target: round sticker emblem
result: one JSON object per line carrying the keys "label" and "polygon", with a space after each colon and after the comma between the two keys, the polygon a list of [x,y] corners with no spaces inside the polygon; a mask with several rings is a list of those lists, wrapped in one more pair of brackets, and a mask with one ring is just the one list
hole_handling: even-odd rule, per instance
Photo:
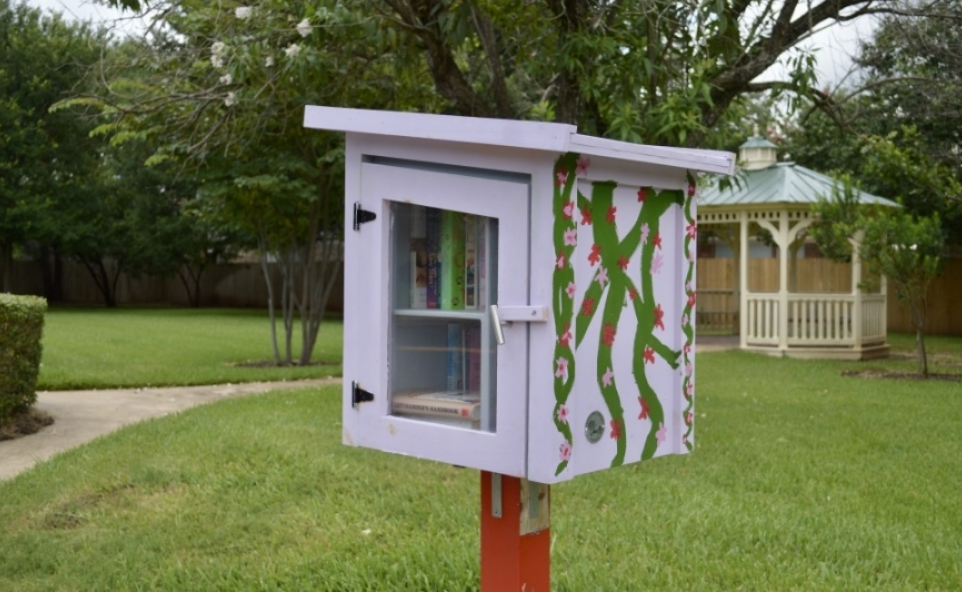
{"label": "round sticker emblem", "polygon": [[587,418],[585,426],[585,436],[590,443],[596,443],[601,439],[604,434],[605,428],[604,416],[598,411],[594,411]]}

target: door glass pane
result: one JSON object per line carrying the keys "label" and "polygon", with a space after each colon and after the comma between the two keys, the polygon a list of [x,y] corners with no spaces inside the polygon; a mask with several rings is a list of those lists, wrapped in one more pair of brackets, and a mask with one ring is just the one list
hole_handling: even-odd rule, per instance
{"label": "door glass pane", "polygon": [[487,310],[497,293],[495,268],[497,237],[497,219],[404,203],[392,203],[390,238],[392,306],[389,354],[392,414],[422,421],[442,423],[468,429],[496,432],[495,417],[496,351]]}

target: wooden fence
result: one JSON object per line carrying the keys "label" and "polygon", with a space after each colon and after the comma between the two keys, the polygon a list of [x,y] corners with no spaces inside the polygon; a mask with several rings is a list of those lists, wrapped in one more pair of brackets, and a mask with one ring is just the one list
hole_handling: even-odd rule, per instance
{"label": "wooden fence", "polygon": [[[211,266],[203,271],[201,278],[201,307],[252,307],[263,308],[267,306],[268,293],[262,268],[259,263],[231,263]],[[118,283],[116,294],[117,302],[122,305],[160,305],[189,306],[189,300],[186,291],[179,277],[163,278],[153,276],[136,278],[122,275]],[[89,273],[81,264],[64,261],[63,274],[63,294],[66,303],[79,304],[102,305],[104,301]],[[43,284],[38,264],[27,261],[16,261],[13,270],[13,293],[43,295]],[[338,275],[337,283],[332,290],[327,310],[333,312],[343,311],[343,275]],[[280,297],[280,270],[271,264],[270,269],[276,299]]]}
{"label": "wooden fence", "polygon": [[[738,332],[737,302],[733,295],[735,261],[731,259],[699,259],[697,263],[698,311],[697,321],[701,329]],[[927,330],[929,334],[962,336],[962,259],[947,259],[944,264],[943,273],[930,285]],[[851,293],[851,269],[849,264],[838,264],[825,259],[802,259],[797,262],[797,292],[801,294],[820,293]],[[779,263],[777,259],[751,259],[749,263],[749,290],[760,293],[778,291]],[[913,332],[909,311],[900,305],[892,289],[887,300],[887,322],[889,332]]]}
{"label": "wooden fence", "polygon": [[[738,327],[737,304],[732,291],[734,283],[734,259],[699,259],[697,264],[698,328],[737,332]],[[255,263],[234,263],[212,266],[202,275],[201,306],[250,307],[266,307],[267,291],[260,265]],[[930,289],[929,316],[927,332],[933,334],[962,336],[962,259],[949,259],[945,263],[942,275],[934,281]],[[178,278],[165,279],[156,277],[136,278],[122,276],[116,291],[119,304],[166,304],[180,306],[188,306],[186,291]],[[849,293],[851,289],[851,273],[849,264],[837,264],[825,259],[802,259],[797,262],[798,293]],[[103,300],[86,270],[79,264],[65,261],[63,281],[65,302],[76,304],[102,304]],[[749,263],[750,290],[754,292],[776,292],[778,288],[778,259],[752,259]],[[43,294],[43,287],[39,270],[35,262],[17,261],[13,268],[14,292],[24,294]],[[890,289],[887,307],[888,330],[898,332],[912,332],[909,312],[901,307]],[[342,275],[333,289],[328,307],[328,311],[339,312],[343,309]],[[279,270],[271,269],[275,287],[279,285]]]}

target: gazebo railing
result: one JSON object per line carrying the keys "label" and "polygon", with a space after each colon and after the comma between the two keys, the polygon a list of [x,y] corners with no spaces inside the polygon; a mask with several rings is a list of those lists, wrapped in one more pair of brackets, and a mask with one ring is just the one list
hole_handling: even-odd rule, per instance
{"label": "gazebo railing", "polygon": [[[869,343],[884,342],[886,329],[886,306],[885,295],[879,294],[861,295],[839,294],[789,294],[787,298],[787,337],[785,341],[788,347],[854,347]],[[763,294],[751,293],[747,296],[746,321],[746,344],[751,345],[778,346],[780,342],[780,309],[782,302],[778,294]],[[860,314],[856,305],[860,298],[862,304]],[[855,329],[861,324],[861,336],[857,335]]]}
{"label": "gazebo railing", "polygon": [[764,294],[747,294],[747,310],[743,313],[746,318],[746,337],[748,345],[779,345],[779,314],[780,300],[778,295]]}

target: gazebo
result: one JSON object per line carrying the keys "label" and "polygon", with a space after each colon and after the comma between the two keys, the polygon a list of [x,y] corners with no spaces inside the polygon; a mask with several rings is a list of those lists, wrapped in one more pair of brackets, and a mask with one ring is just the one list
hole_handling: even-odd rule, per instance
{"label": "gazebo", "polygon": [[[821,293],[797,291],[798,252],[806,242],[807,230],[816,219],[811,209],[820,196],[829,197],[837,183],[834,179],[790,162],[777,162],[775,145],[760,137],[753,137],[740,147],[739,160],[743,171],[730,188],[708,187],[698,196],[698,230],[713,230],[732,250],[735,258],[733,294],[738,306],[738,330],[742,349],[782,356],[809,358],[868,359],[888,355],[889,346],[886,342],[886,295],[884,277],[877,293],[868,293],[863,288],[857,240],[853,237],[854,252],[851,263],[851,286],[847,292]],[[763,233],[778,252],[778,291],[752,290],[749,276],[750,238]],[[859,203],[895,206],[894,202],[860,191]]]}

